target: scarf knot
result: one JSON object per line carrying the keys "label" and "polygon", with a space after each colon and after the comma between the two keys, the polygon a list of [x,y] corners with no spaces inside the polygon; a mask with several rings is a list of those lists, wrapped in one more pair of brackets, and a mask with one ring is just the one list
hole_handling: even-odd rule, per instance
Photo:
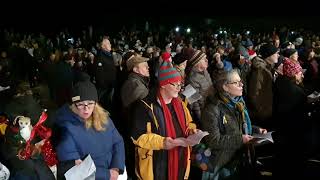
{"label": "scarf knot", "polygon": [[221,100],[229,107],[236,110],[240,113],[241,117],[244,134],[247,134],[251,135],[252,133],[252,127],[250,118],[244,101],[242,97],[243,96],[241,96],[234,98],[227,97],[223,95],[220,95]]}

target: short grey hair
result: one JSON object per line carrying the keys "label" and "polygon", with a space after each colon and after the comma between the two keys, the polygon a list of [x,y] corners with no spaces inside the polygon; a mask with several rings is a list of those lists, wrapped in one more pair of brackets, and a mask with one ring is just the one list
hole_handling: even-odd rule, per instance
{"label": "short grey hair", "polygon": [[235,74],[239,75],[238,71],[235,69],[233,69],[229,71],[224,71],[218,75],[216,77],[215,90],[216,88],[217,92],[224,94],[226,93],[223,88],[223,84],[224,85],[231,82],[233,75]]}

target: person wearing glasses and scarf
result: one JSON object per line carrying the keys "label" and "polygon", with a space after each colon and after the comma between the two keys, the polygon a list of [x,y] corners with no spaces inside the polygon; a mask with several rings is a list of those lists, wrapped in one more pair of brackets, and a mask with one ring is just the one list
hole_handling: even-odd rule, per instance
{"label": "person wearing glasses and scarf", "polygon": [[82,79],[83,80],[76,83],[73,88],[71,104],[66,104],[57,111],[55,118],[55,124],[58,128],[58,135],[56,135],[56,149],[59,162],[58,167],[58,179],[64,179],[64,173],[74,165],[79,165],[86,156],[90,154],[96,167],[95,180],[105,180],[109,179],[113,180],[117,179],[119,174],[123,172],[125,164],[125,155],[123,139],[117,130],[109,116],[108,112],[98,104],[98,96],[96,88],[90,81],[90,77],[85,74]]}
{"label": "person wearing glasses and scarf", "polygon": [[158,79],[159,83],[156,94],[150,92],[147,97],[140,101],[138,101],[131,107],[135,108],[131,116],[133,121],[132,132],[132,140],[136,147],[135,149],[136,155],[136,166],[135,166],[137,178],[145,180],[177,180],[188,179],[190,168],[190,147],[184,147],[187,145],[179,143],[177,138],[182,137],[187,137],[190,133],[194,133],[196,126],[192,122],[191,116],[185,104],[179,97],[179,93],[182,85],[181,82],[181,76],[172,65],[168,57],[160,66]]}
{"label": "person wearing glasses and scarf", "polygon": [[202,118],[200,122],[200,126],[204,131],[208,131],[209,135],[204,138],[204,142],[211,150],[211,155],[209,158],[209,171],[205,172],[202,179],[212,179],[217,180],[231,178],[240,179],[250,171],[241,171],[244,162],[248,162],[251,158],[250,157],[252,148],[252,144],[250,142],[253,138],[252,133],[266,133],[266,130],[252,125],[250,119],[246,105],[242,97],[243,88],[243,84],[239,75],[236,70],[232,70],[221,73],[217,78],[215,86],[216,91],[208,96],[204,109],[202,112]]}

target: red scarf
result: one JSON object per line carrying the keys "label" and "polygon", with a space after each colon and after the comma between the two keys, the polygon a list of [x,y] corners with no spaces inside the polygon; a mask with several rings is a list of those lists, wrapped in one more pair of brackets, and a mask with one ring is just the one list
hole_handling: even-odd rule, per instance
{"label": "red scarf", "polygon": [[[179,147],[172,148],[174,149],[169,150],[168,157],[168,180],[176,180],[178,179],[179,165]],[[166,126],[166,136],[174,139],[176,138],[176,134],[173,122],[172,123],[172,118],[171,113],[169,109],[165,103],[160,93],[158,93],[158,97],[160,101],[161,105],[163,109],[165,122]],[[184,111],[180,100],[177,98],[173,98],[171,102],[174,108],[174,110],[177,116],[180,126],[184,133],[186,130],[186,124],[184,115]]]}

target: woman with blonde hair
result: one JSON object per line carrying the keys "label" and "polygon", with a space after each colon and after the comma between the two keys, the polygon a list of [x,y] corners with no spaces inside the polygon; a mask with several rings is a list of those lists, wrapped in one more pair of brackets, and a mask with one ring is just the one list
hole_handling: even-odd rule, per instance
{"label": "woman with blonde hair", "polygon": [[59,162],[58,167],[58,178],[63,176],[68,169],[75,165],[79,165],[86,156],[90,154],[96,166],[95,180],[117,179],[119,174],[123,172],[125,162],[124,145],[122,137],[118,132],[109,116],[108,112],[105,110],[97,103],[98,99],[97,91],[94,85],[89,81],[89,77],[87,74],[84,81],[80,81],[74,85],[71,104],[68,104],[59,109],[56,116],[55,123],[60,131],[57,141],[57,145],[56,149]]}

